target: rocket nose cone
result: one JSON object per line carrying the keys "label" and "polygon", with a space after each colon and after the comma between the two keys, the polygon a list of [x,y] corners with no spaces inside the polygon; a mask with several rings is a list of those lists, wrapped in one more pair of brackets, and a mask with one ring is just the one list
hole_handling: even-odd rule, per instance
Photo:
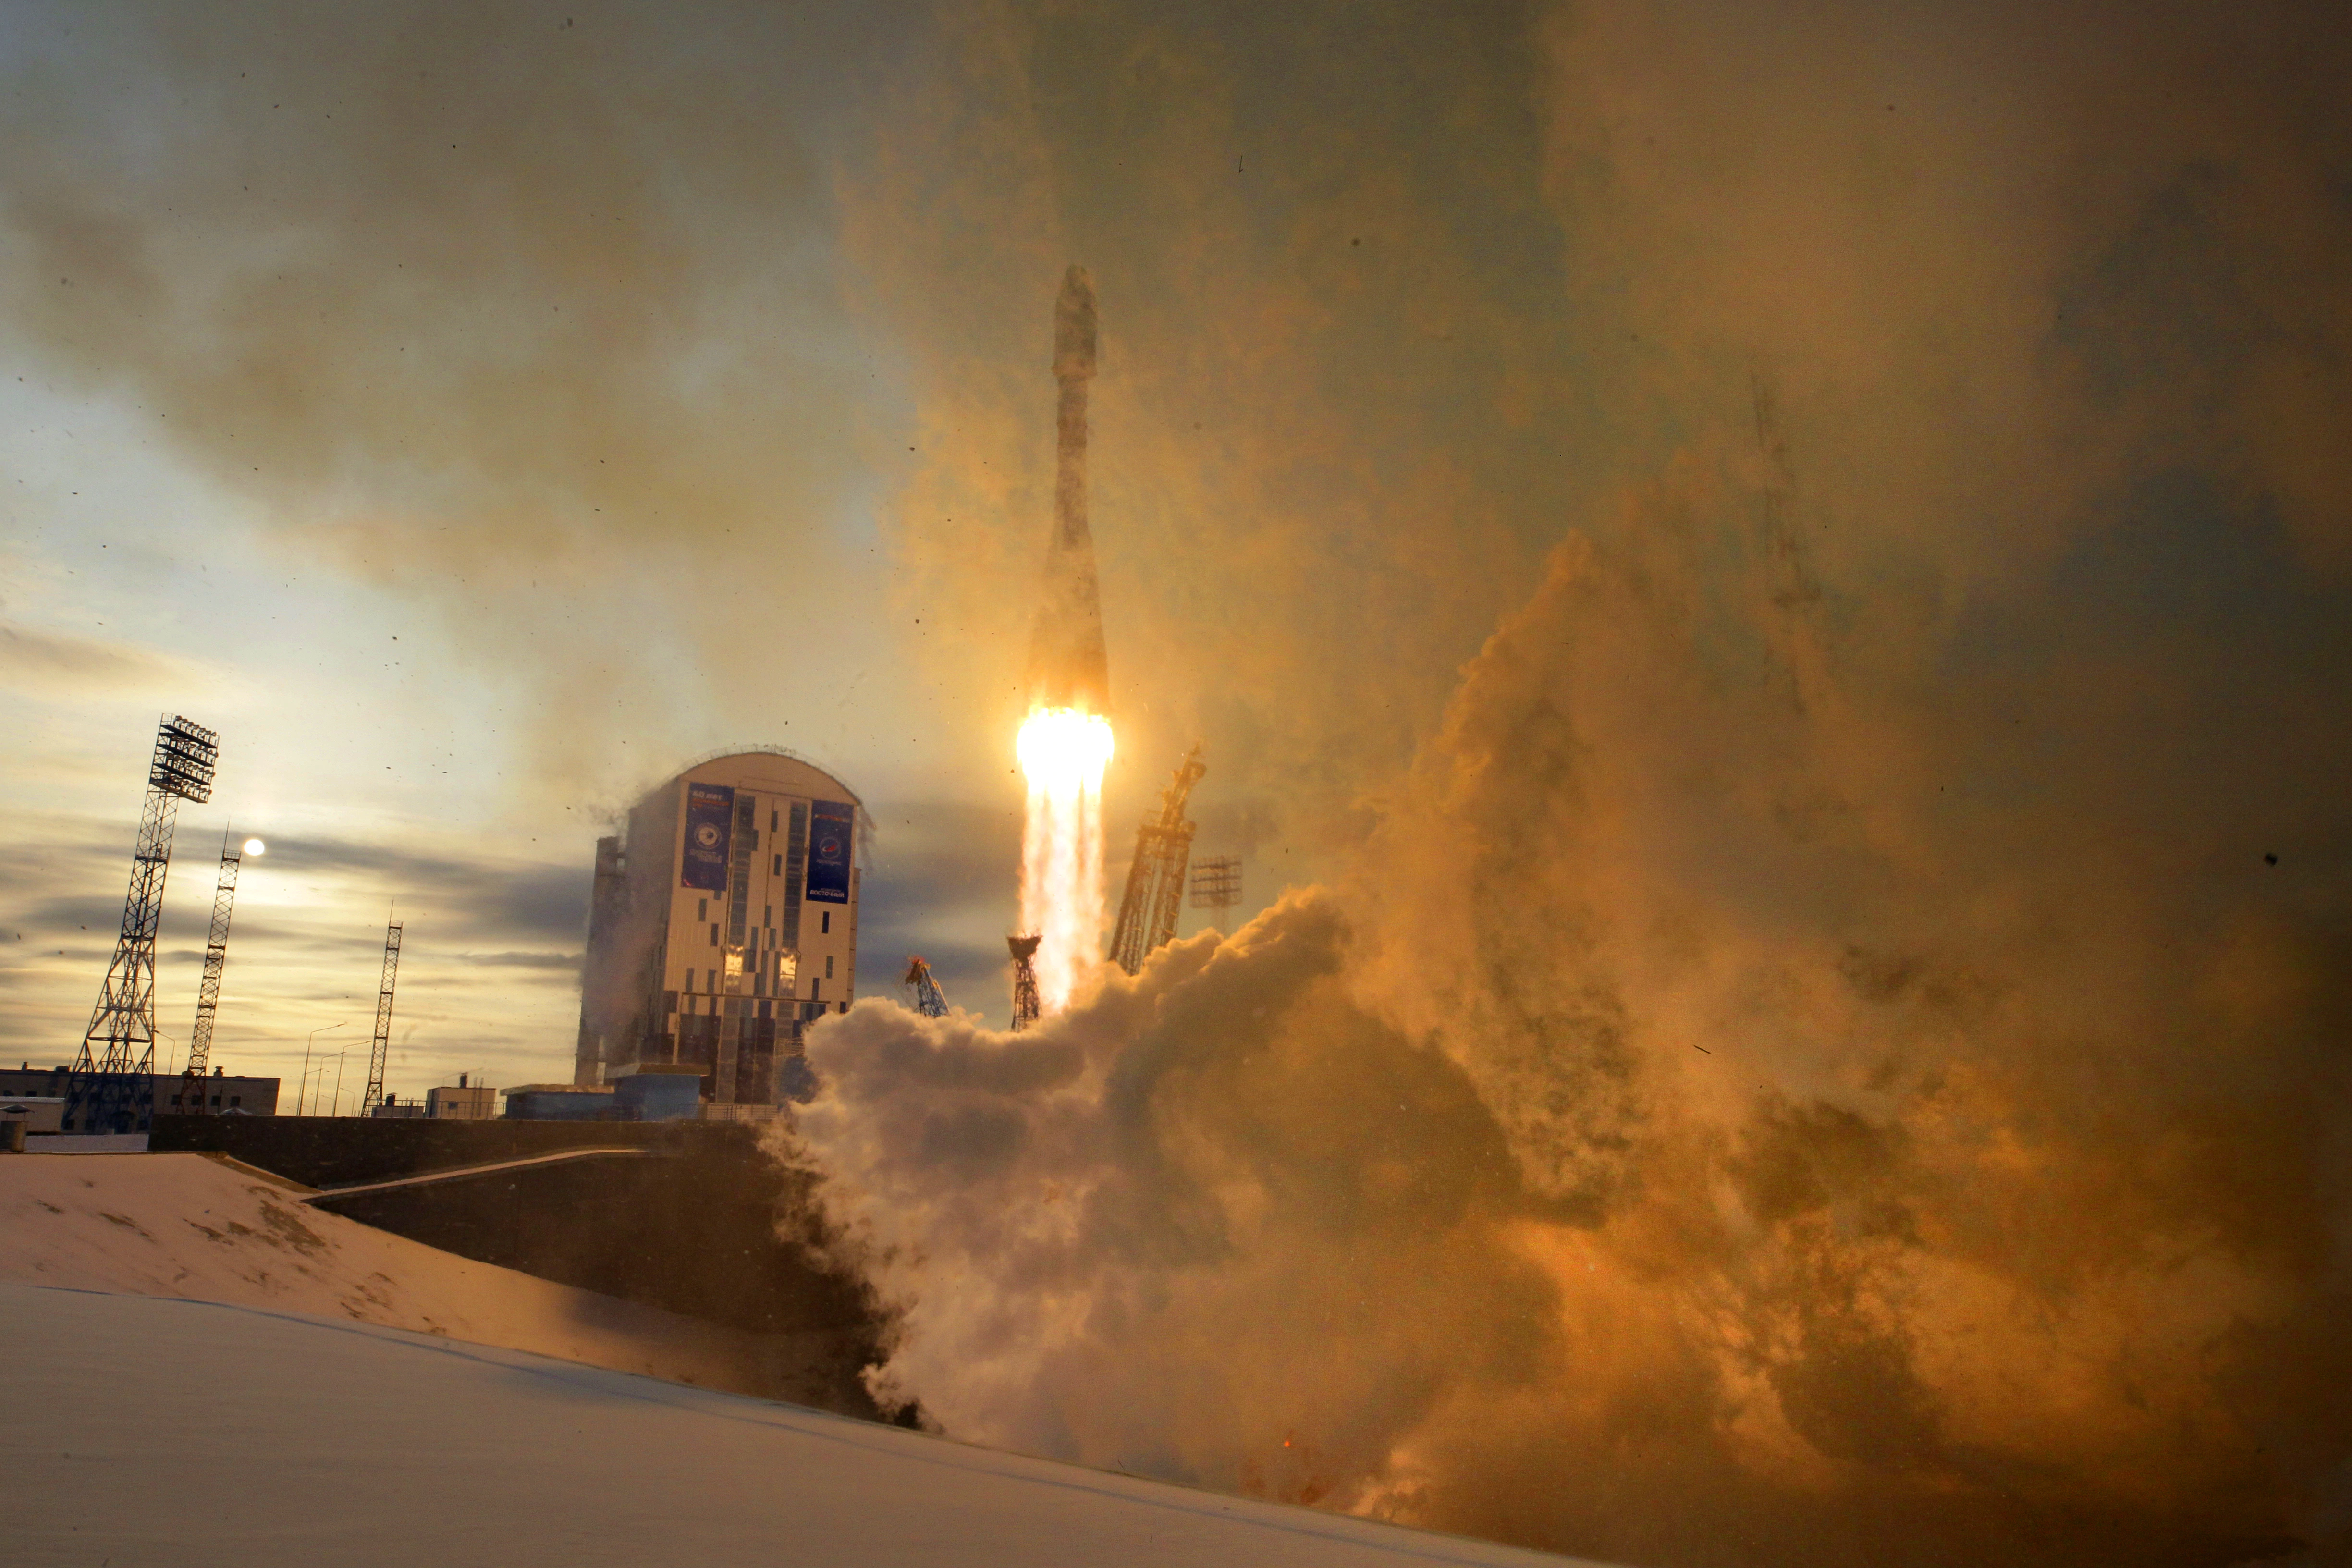
{"label": "rocket nose cone", "polygon": [[1055,373],[1057,378],[1093,376],[1096,366],[1096,299],[1085,268],[1073,264],[1066,273],[1056,305]]}

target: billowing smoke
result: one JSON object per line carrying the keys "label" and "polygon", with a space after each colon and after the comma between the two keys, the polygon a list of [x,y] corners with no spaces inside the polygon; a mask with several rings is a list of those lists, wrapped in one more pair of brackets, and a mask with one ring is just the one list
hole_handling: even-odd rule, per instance
{"label": "billowing smoke", "polygon": [[[2080,751],[2047,737],[2082,696],[2068,682],[1956,686],[1938,711],[1892,700],[1920,674],[1792,588],[1809,574],[1769,462],[1757,487],[1688,475],[1633,501],[1639,552],[1567,542],[1530,602],[1492,637],[1344,885],[1297,891],[1236,934],[1184,941],[1022,1037],[866,1003],[815,1031],[811,1053],[829,1086],[803,1125],[877,1279],[908,1311],[887,1380],[959,1436],[1633,1563],[1686,1564],[2336,1561],[2352,1523],[2352,1354],[2345,1346],[2350,931],[2324,868],[2341,863],[2341,814],[2263,821],[2194,784],[2202,759],[2166,739],[2217,720],[2189,684],[2096,719]],[[2294,736],[2254,744],[2279,795],[2321,791],[2342,742]],[[2112,668],[2160,628],[2087,622],[2060,666]],[[2042,740],[2006,752],[1989,737],[2023,719]]]}
{"label": "billowing smoke", "polygon": [[[1416,68],[1415,17],[1352,7],[1273,89],[1215,73],[1216,49],[1182,27],[1055,23],[971,58],[1012,126],[1101,126],[1164,81],[1183,102],[1129,139],[1037,136],[1037,202],[1112,159],[1159,194],[1168,229],[1083,208],[1066,237],[1120,297],[1137,430],[1105,436],[1103,535],[1152,519],[1151,572],[1300,612],[1169,616],[1160,670],[1255,744],[1229,771],[1350,784],[1370,824],[1336,873],[1231,937],[1184,942],[1018,1043],[875,1007],[827,1023],[812,1047],[832,1087],[806,1124],[878,1277],[910,1307],[891,1376],[953,1431],[1069,1458],[1660,1565],[2343,1562],[2352,1555],[2352,1356],[2344,1348],[2352,1019],[2350,732],[2352,482],[2338,411],[2352,405],[2352,144],[2342,23],[2301,7],[1552,7],[1523,35],[1524,92],[1494,96]],[[1527,582],[1509,542],[1540,533],[1553,552],[1393,783],[1373,765],[1391,698],[1447,673],[1438,629],[1485,611],[1450,585]],[[1421,489],[1352,467],[1405,407],[1468,458],[1464,483]],[[1558,276],[1549,310],[1504,289],[1455,295],[1471,232]],[[1365,126],[1339,100],[1364,37],[1429,112]],[[1295,218],[1271,258],[1180,237],[1234,206]],[[1396,392],[1457,339],[1491,373],[1426,412]],[[1518,226],[1513,154],[1534,142],[1557,251]],[[1209,360],[1248,429],[1192,458]],[[981,429],[988,389],[950,367],[930,420]],[[1428,589],[1418,616],[1366,590],[1365,563]],[[1307,374],[1323,348],[1371,342],[1365,375]],[[1345,737],[1349,765],[1323,773],[1290,736]],[[1375,297],[1412,332],[1377,341],[1349,311]]]}

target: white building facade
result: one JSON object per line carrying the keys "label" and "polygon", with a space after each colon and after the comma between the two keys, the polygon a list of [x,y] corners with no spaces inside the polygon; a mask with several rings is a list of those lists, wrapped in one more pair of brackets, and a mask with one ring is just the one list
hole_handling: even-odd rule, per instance
{"label": "white building facade", "polygon": [[845,1010],[855,996],[861,802],[840,780],[784,752],[762,750],[709,758],[654,789],[631,809],[624,836],[600,839],[583,979],[583,1008],[574,1080],[585,1085],[617,1079],[639,1065],[692,1065],[700,1068],[708,1104],[773,1105],[806,1080],[800,1047],[804,1026],[828,1010]]}

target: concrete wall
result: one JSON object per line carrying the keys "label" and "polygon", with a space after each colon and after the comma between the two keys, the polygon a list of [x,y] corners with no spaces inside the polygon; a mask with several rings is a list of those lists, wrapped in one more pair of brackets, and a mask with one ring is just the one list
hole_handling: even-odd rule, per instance
{"label": "concrete wall", "polygon": [[62,1130],[64,1100],[58,1098],[0,1095],[0,1113],[9,1121],[22,1123],[29,1133],[57,1133]]}

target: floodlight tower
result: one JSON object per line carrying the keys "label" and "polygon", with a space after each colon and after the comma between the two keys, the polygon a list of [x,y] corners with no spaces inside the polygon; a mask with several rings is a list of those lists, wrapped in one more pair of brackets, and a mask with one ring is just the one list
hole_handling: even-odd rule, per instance
{"label": "floodlight tower", "polygon": [[1110,958],[1130,975],[1138,973],[1149,953],[1173,939],[1180,916],[1191,845],[1195,826],[1184,815],[1192,790],[1205,772],[1197,742],[1179,765],[1169,786],[1163,791],[1160,814],[1139,825],[1135,854],[1110,944]]}
{"label": "floodlight tower", "polygon": [[373,1038],[372,1043],[370,1074],[359,1115],[370,1117],[383,1099],[383,1082],[387,1061],[389,1035],[394,998],[394,985],[404,931],[401,922],[388,923]]}
{"label": "floodlight tower", "polygon": [[119,941],[77,1060],[67,1082],[64,1129],[95,1133],[144,1131],[152,1115],[154,1028],[154,949],[179,801],[208,802],[217,760],[217,733],[178,716],[166,715],[159,726]]}
{"label": "floodlight tower", "polygon": [[1214,911],[1211,917],[1213,922],[1220,919],[1223,911],[1237,905],[1242,900],[1242,860],[1238,855],[1221,855],[1202,858],[1192,868],[1190,900],[1192,908]]}
{"label": "floodlight tower", "polygon": [[231,834],[225,836],[199,996],[187,1060],[184,1071],[180,1103],[184,1110],[191,1109],[200,1114],[206,1106],[204,1080],[208,1074],[209,1050],[226,959],[226,947],[242,856]]}

